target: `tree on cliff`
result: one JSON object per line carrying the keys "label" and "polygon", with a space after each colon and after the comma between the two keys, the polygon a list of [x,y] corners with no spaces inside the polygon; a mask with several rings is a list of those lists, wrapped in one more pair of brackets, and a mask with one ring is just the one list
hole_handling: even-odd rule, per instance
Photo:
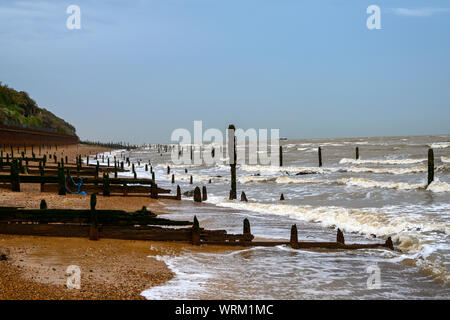
{"label": "tree on cliff", "polygon": [[71,124],[56,116],[51,112],[43,108],[38,107],[35,101],[29,97],[28,93],[21,91],[17,91],[0,82],[0,124],[14,126],[38,129],[71,135],[76,135],[76,130]]}

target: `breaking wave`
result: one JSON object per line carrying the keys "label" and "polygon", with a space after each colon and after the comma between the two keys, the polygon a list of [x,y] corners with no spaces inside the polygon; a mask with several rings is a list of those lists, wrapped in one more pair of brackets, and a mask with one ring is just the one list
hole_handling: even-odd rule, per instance
{"label": "breaking wave", "polygon": [[390,189],[407,190],[424,189],[428,186],[424,183],[412,184],[402,182],[382,181],[377,181],[368,179],[360,178],[344,178],[339,181],[345,184],[351,186],[356,186],[366,188],[386,188]]}
{"label": "breaking wave", "polygon": [[434,149],[445,148],[446,148],[450,146],[450,142],[438,142],[430,144],[430,147]]}
{"label": "breaking wave", "polygon": [[344,158],[339,161],[340,164],[352,163],[350,164],[387,164],[391,165],[406,164],[413,164],[423,162],[428,160],[426,159],[365,159],[367,160],[357,159]]}
{"label": "breaking wave", "polygon": [[362,173],[371,173],[392,174],[398,174],[419,173],[428,171],[426,166],[418,166],[407,168],[375,168],[363,167],[351,166],[348,170],[349,172]]}

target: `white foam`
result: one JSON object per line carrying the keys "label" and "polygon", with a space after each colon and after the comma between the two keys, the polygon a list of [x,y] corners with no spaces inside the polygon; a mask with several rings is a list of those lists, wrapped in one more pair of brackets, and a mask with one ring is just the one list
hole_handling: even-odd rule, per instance
{"label": "white foam", "polygon": [[387,164],[391,165],[402,164],[413,164],[423,162],[428,160],[426,159],[364,159],[366,160],[358,159],[359,160],[347,158],[344,158],[339,161],[340,164],[350,163],[355,164]]}
{"label": "white foam", "polygon": [[[156,256],[157,260],[165,262],[171,271],[175,273],[175,277],[167,282],[162,286],[155,286],[148,289],[141,293],[147,300],[154,300],[167,299],[171,297],[175,297],[178,299],[185,299],[189,297],[194,293],[199,293],[205,290],[203,287],[213,275],[205,271],[204,268],[199,272],[196,267],[197,265],[195,259],[189,259],[189,257],[185,255],[178,256]],[[184,263],[187,259],[190,263],[188,264]]]}
{"label": "white foam", "polygon": [[[398,234],[412,230],[418,229],[429,231],[435,231],[446,232],[449,227],[445,223],[435,222],[431,222],[425,217],[421,216],[416,218],[402,215],[397,212],[393,214],[388,213],[378,209],[357,209],[329,206],[321,206],[317,207],[307,206],[299,206],[277,203],[240,202],[236,201],[228,200],[224,198],[211,196],[207,201],[220,206],[262,213],[278,215],[304,221],[320,223],[323,227],[338,227],[347,232],[355,232],[367,235],[388,236]],[[405,250],[418,249],[413,246],[405,246]]]}
{"label": "white foam", "polygon": [[435,142],[437,143],[433,143],[429,145],[431,148],[436,149],[442,148],[446,148],[450,146],[450,142]]}
{"label": "white foam", "polygon": [[450,163],[450,157],[448,157],[442,156],[441,159],[442,162],[445,163]]}
{"label": "white foam", "polygon": [[450,184],[440,181],[437,179],[435,179],[427,188],[428,191],[437,192],[449,192],[450,190]]}
{"label": "white foam", "polygon": [[418,166],[407,168],[377,168],[361,167],[351,166],[348,170],[349,172],[362,173],[371,173],[392,174],[404,174],[415,173],[426,172],[428,167],[424,166]]}
{"label": "white foam", "polygon": [[272,173],[283,172],[300,173],[298,172],[307,173],[317,173],[332,172],[345,171],[345,168],[333,167],[301,167],[285,166],[287,167],[281,166],[274,166],[252,165],[241,165],[240,168],[242,170],[252,172],[263,172]]}
{"label": "white foam", "polygon": [[340,182],[350,186],[354,186],[366,188],[384,188],[391,189],[406,190],[425,189],[427,185],[425,183],[411,184],[402,182],[384,181],[377,181],[368,179],[360,178],[341,178]]}

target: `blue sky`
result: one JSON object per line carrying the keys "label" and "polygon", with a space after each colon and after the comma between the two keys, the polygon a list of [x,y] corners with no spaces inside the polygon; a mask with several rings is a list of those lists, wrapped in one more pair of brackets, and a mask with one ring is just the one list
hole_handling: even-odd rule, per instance
{"label": "blue sky", "polygon": [[[355,137],[364,136],[450,134],[450,2],[427,0],[418,1],[336,0],[309,1],[291,0],[160,0],[154,1],[84,0],[56,1],[42,0],[0,0],[0,80],[15,89],[27,91],[38,103],[75,125],[82,139],[123,140],[137,143],[169,141],[171,132],[178,127],[192,129],[194,120],[203,120],[203,127],[225,129],[230,122],[241,128],[280,128],[280,135],[292,138]],[[66,25],[66,8],[73,3],[81,8],[81,30],[67,30]],[[366,26],[366,8],[373,3],[381,8],[381,30],[368,30]]]}

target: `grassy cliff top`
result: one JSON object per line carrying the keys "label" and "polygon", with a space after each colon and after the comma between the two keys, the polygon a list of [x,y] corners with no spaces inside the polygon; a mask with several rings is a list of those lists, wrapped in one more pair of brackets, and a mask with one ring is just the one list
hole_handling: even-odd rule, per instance
{"label": "grassy cliff top", "polygon": [[62,119],[56,116],[51,112],[43,108],[38,107],[35,101],[29,97],[27,93],[23,91],[17,91],[0,82],[0,124],[25,128],[35,129],[48,131],[71,135],[76,135],[76,130],[74,126]]}

